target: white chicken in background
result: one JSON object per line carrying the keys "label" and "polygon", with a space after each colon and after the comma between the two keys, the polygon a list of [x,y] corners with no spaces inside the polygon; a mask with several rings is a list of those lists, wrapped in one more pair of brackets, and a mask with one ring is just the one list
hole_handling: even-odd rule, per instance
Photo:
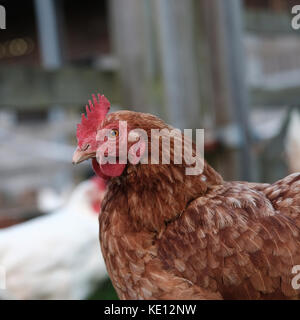
{"label": "white chicken in background", "polygon": [[105,280],[107,276],[105,264],[99,253],[100,252],[98,236],[99,231],[98,224],[98,216],[105,191],[105,183],[99,178],[93,178],[79,184],[75,189],[66,205],[60,209],[41,217],[36,218],[15,226],[0,230],[0,266],[6,270],[6,290],[0,289],[0,297],[8,297],[16,299],[84,299],[95,290],[101,280]]}
{"label": "white chicken in background", "polygon": [[45,188],[40,189],[37,195],[37,207],[39,211],[43,213],[52,211],[57,209],[64,205],[64,204],[69,197],[72,191],[72,188],[65,188],[63,192],[61,193],[57,192],[54,188],[49,187],[45,187]]}
{"label": "white chicken in background", "polygon": [[291,173],[296,172],[300,172],[300,115],[298,110],[297,109],[293,109],[290,114],[289,122],[288,124],[286,138],[286,143],[285,141],[286,148],[285,152],[286,154],[289,172]]}

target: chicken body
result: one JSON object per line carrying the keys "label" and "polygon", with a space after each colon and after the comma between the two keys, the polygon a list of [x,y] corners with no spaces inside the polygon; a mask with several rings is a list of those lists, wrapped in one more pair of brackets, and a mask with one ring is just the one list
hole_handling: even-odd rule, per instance
{"label": "chicken body", "polygon": [[95,209],[102,199],[104,193],[93,180],[83,182],[76,187],[66,205],[60,209],[46,215],[0,231],[0,266],[6,270],[6,290],[0,290],[0,294],[16,299],[83,299],[95,289],[97,284],[107,276],[105,265],[103,260],[99,253],[97,217],[98,215]]}
{"label": "chicken body", "polygon": [[[185,170],[188,166],[184,161],[180,164],[131,164],[118,171],[106,167],[103,173],[101,165],[96,165],[94,157],[93,164],[94,170],[108,179],[107,192],[102,204],[100,223],[100,241],[103,255],[109,275],[120,299],[298,299],[299,292],[293,283],[294,276],[293,267],[300,264],[300,196],[300,173],[293,174],[271,185],[245,182],[225,182],[220,175],[205,162],[203,172],[198,175],[187,175]],[[109,128],[116,132],[115,127],[119,120],[126,121],[129,129],[140,128],[147,132],[149,137],[151,129],[170,129],[172,128],[156,117],[146,114],[126,111],[107,114],[97,129]],[[88,149],[88,145],[82,143],[75,152],[73,159],[78,162],[95,156],[95,151]]]}
{"label": "chicken body", "polygon": [[[108,185],[108,191],[103,204],[100,219],[100,240],[103,254],[109,274],[120,298],[125,299],[296,299],[300,292],[292,288],[293,266],[300,264],[300,241],[299,228],[300,198],[298,194],[300,190],[300,174],[293,174],[271,185],[242,182],[225,182],[206,162],[202,175],[187,176],[184,170],[185,165],[171,165],[127,165],[126,171],[119,177],[110,178]],[[123,114],[115,116],[110,114],[104,122],[114,121],[110,117],[124,118]],[[140,125],[145,129],[152,125],[147,122]]]}
{"label": "chicken body", "polygon": [[[196,198],[189,203],[183,203],[184,210],[177,217],[163,225],[159,232],[136,226],[129,216],[132,211],[129,193],[111,185],[109,192],[119,197],[120,201],[110,202],[107,197],[104,207],[104,211],[100,217],[100,240],[108,271],[120,298],[125,299],[251,299],[282,299],[297,298],[300,292],[292,288],[293,266],[300,264],[299,221],[299,212],[300,198],[296,196],[300,188],[300,174],[294,174],[272,185],[259,185],[236,182],[229,182],[210,187],[204,195]],[[166,203],[166,193],[155,194],[153,191],[147,195],[164,208],[164,203],[172,207],[176,207],[176,198]],[[142,216],[147,210],[141,199],[138,207]],[[155,203],[149,203],[149,211],[158,209]]]}

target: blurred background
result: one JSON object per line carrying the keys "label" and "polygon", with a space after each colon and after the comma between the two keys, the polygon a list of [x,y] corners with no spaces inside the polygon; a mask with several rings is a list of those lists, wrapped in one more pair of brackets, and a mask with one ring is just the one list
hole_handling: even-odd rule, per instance
{"label": "blurred background", "polygon": [[[61,256],[53,256],[51,266],[37,271],[36,265],[46,263],[37,247],[38,232],[28,231],[29,242],[25,249],[20,246],[24,238],[24,226],[36,224],[30,230],[39,229],[39,223],[47,226],[46,216],[61,213],[75,199],[72,195],[80,183],[93,175],[88,162],[73,168],[71,161],[76,144],[76,127],[84,106],[93,93],[101,92],[111,101],[113,110],[123,108],[156,114],[169,123],[180,128],[205,128],[205,157],[227,179],[272,182],[297,169],[290,164],[299,160],[295,145],[288,140],[288,129],[292,119],[300,120],[291,110],[298,105],[300,92],[300,31],[291,27],[292,7],[300,1],[286,0],[92,0],[81,2],[66,0],[0,0],[6,15],[6,29],[0,29],[0,265],[5,265],[7,277],[5,294],[13,298],[74,298],[69,292],[56,295],[52,277],[62,267]],[[84,281],[95,283],[75,298],[86,299],[117,298],[105,273],[93,282],[95,270],[85,270]],[[72,254],[72,244],[63,255],[70,263],[85,264],[80,255]],[[38,273],[45,283],[37,285],[35,291],[29,288]],[[48,237],[42,250],[53,250],[62,243],[47,247]],[[83,239],[81,250],[94,250]],[[88,235],[79,228],[76,237],[84,239]],[[53,228],[47,235],[60,241]],[[289,156],[286,151],[291,144],[295,153]],[[42,294],[38,291],[40,286],[51,287]],[[88,241],[98,242],[96,232]],[[17,243],[10,248],[12,234]],[[7,243],[1,240],[1,234],[5,234]],[[100,252],[98,247],[96,254],[100,262]],[[65,219],[65,229],[71,227]],[[22,278],[27,278],[28,282],[23,284]],[[27,268],[24,272],[24,258]]]}

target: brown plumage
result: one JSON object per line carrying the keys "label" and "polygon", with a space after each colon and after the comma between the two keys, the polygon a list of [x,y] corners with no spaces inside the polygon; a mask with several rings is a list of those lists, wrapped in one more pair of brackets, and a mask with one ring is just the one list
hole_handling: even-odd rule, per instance
{"label": "brown plumage", "polygon": [[[292,267],[300,263],[300,237],[299,233],[300,221],[300,195],[300,174],[293,174],[271,185],[242,182],[224,182],[220,175],[205,162],[204,172],[197,176],[185,175],[185,165],[139,164],[135,165],[128,164],[119,176],[108,177],[108,189],[103,203],[100,218],[100,244],[109,275],[120,299],[297,299],[300,292],[292,288]],[[161,120],[151,115],[126,111],[109,114],[99,125],[99,129],[110,127],[120,120],[126,120],[129,128],[142,128],[149,133],[152,128],[171,128]],[[95,152],[90,150],[89,157],[95,157]]]}

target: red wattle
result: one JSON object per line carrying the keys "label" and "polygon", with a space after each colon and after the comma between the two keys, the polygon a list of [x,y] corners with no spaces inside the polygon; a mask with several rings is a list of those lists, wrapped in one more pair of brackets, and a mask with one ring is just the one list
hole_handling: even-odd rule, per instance
{"label": "red wattle", "polygon": [[104,175],[101,171],[100,167],[96,159],[94,157],[92,160],[92,167],[96,175],[100,177],[101,178],[106,180],[109,179],[109,176]]}
{"label": "red wattle", "polygon": [[116,163],[117,164],[112,164],[106,163],[108,164],[101,164],[100,167],[101,172],[105,175],[111,177],[115,177],[120,176],[123,172],[125,168],[126,164],[122,164]]}
{"label": "red wattle", "polygon": [[102,178],[107,180],[110,177],[115,177],[120,176],[123,172],[126,166],[126,164],[122,164],[118,163],[114,164],[110,164],[108,163],[99,165],[99,164],[95,158],[93,158],[92,163],[92,165],[93,169],[98,176]]}

